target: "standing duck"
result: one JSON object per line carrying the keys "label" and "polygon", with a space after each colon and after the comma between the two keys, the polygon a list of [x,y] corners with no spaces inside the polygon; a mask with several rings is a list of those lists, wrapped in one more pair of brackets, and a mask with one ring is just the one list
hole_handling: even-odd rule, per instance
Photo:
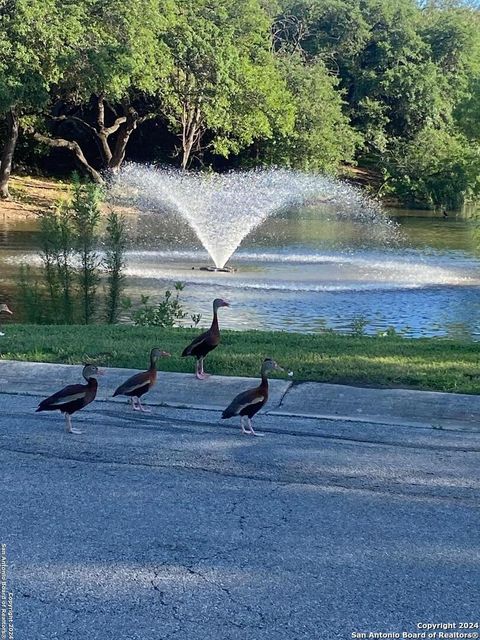
{"label": "standing duck", "polygon": [[153,387],[156,382],[157,376],[157,360],[161,357],[168,357],[170,354],[157,348],[152,348],[150,355],[150,365],[149,369],[145,371],[132,376],[116,389],[113,396],[123,395],[130,397],[133,410],[147,413],[150,411],[144,408],[140,401],[140,397],[149,391]]}
{"label": "standing duck", "polygon": [[71,421],[71,415],[91,403],[96,397],[98,387],[98,383],[95,376],[103,374],[96,365],[86,365],[83,369],[82,374],[87,383],[86,385],[80,384],[69,385],[42,401],[35,412],[60,410],[65,416],[66,422],[66,432],[74,434],[81,434],[80,430],[72,428]]}
{"label": "standing duck", "polygon": [[[6,313],[10,315],[13,315],[13,313],[6,304],[1,304],[0,307],[0,313]],[[0,336],[4,336],[5,335],[4,333],[0,331]]]}
{"label": "standing duck", "polygon": [[220,298],[213,300],[213,319],[210,329],[203,333],[191,342],[192,343],[183,350],[182,357],[193,356],[197,359],[195,376],[198,380],[203,380],[210,376],[204,372],[203,361],[207,354],[218,346],[220,339],[220,335],[217,312],[220,307],[230,307],[229,303]]}
{"label": "standing duck", "polygon": [[[252,423],[253,416],[264,406],[268,399],[269,391],[269,387],[267,375],[269,371],[275,370],[284,371],[272,358],[267,358],[262,362],[261,375],[261,382],[259,386],[241,393],[235,397],[228,407],[222,412],[222,419],[227,419],[236,416],[240,416],[241,433],[244,434],[259,436],[263,435],[254,431]],[[248,429],[245,429],[244,422],[245,417],[247,421]]]}

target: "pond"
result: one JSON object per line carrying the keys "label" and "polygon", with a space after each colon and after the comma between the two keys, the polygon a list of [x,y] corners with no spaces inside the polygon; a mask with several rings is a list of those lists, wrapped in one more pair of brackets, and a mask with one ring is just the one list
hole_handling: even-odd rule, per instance
{"label": "pond", "polygon": [[[305,332],[318,332],[327,328],[350,333],[354,326],[365,326],[365,332],[372,335],[392,327],[410,337],[436,336],[480,338],[480,263],[475,251],[477,242],[471,218],[451,214],[446,218],[434,213],[389,209],[388,214],[399,226],[399,238],[390,243],[376,239],[375,231],[352,221],[333,218],[317,207],[305,207],[290,210],[269,218],[245,239],[228,264],[237,270],[233,273],[211,273],[197,268],[211,262],[192,232],[182,221],[145,214],[128,217],[130,241],[127,257],[128,292],[134,299],[143,294],[158,295],[176,280],[187,284],[182,296],[188,313],[203,313],[202,325],[206,324],[211,314],[211,301],[216,297],[223,297],[232,303],[231,309],[222,310],[222,326],[235,329],[274,329]],[[23,261],[34,262],[38,231],[36,220],[8,221],[0,219],[0,290],[7,291],[14,285],[18,264]]]}

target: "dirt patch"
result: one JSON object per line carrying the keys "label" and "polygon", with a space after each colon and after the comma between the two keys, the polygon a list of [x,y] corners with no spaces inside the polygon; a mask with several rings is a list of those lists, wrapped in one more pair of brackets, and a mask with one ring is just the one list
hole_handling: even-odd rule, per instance
{"label": "dirt patch", "polygon": [[[45,211],[54,208],[60,200],[67,200],[70,194],[70,184],[49,179],[27,176],[29,177],[12,177],[9,184],[9,188],[11,196],[10,200],[0,200],[0,220],[11,220],[32,218]],[[118,213],[128,216],[137,215],[138,211],[135,207],[122,204],[111,204],[103,203],[100,207],[102,213],[107,214],[113,207]]]}
{"label": "dirt patch", "polygon": [[68,197],[68,185],[64,183],[47,179],[34,177],[12,177],[9,187],[11,195],[11,200],[0,200],[0,218],[7,219],[32,217],[45,210],[54,207],[57,202]]}

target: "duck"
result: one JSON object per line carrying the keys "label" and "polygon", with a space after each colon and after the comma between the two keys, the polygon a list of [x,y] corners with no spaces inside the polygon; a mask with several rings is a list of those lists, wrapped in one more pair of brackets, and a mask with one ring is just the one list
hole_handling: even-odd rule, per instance
{"label": "duck", "polygon": [[[252,420],[255,415],[267,402],[269,393],[268,373],[275,370],[284,371],[284,369],[277,364],[276,361],[270,358],[265,358],[262,364],[261,371],[261,385],[243,392],[237,395],[226,409],[222,412],[222,419],[228,419],[235,416],[240,416],[241,433],[247,435],[262,436],[264,435],[253,430]],[[245,418],[247,422],[248,429],[245,428],[244,423]]]}
{"label": "duck", "polygon": [[89,364],[84,366],[82,373],[83,378],[86,380],[87,384],[77,384],[69,385],[40,402],[35,412],[60,410],[65,416],[67,433],[74,434],[81,434],[81,431],[72,427],[71,420],[71,415],[77,411],[84,408],[94,400],[97,394],[98,384],[96,376],[104,374],[96,365]]}
{"label": "duck", "polygon": [[115,390],[113,397],[121,395],[130,397],[133,410],[147,413],[151,412],[143,406],[140,401],[141,396],[147,393],[155,385],[157,378],[157,362],[160,357],[169,357],[170,353],[163,351],[158,348],[153,348],[150,353],[150,367],[145,371],[134,375],[129,378]]}
{"label": "duck", "polygon": [[213,350],[217,347],[220,342],[220,334],[218,320],[218,309],[222,307],[228,307],[231,305],[223,299],[218,298],[213,301],[213,317],[211,326],[208,330],[197,337],[186,347],[182,353],[182,357],[192,356],[196,358],[196,366],[195,375],[197,379],[204,380],[210,376],[204,372],[204,367],[203,362],[205,357]]}
{"label": "duck", "polygon": [[[0,304],[0,313],[5,313],[11,315],[13,315],[13,313],[6,304],[2,303],[4,304]],[[0,336],[4,336],[5,335],[4,333],[0,331]]]}

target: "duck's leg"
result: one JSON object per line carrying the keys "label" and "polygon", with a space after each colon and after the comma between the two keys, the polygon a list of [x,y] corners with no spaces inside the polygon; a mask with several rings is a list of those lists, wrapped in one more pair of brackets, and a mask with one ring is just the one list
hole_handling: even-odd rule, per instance
{"label": "duck's leg", "polygon": [[76,434],[80,434],[83,432],[80,430],[72,427],[70,414],[66,413],[65,412],[66,426],[66,431],[67,433]]}
{"label": "duck's leg", "polygon": [[134,411],[138,411],[142,409],[139,408],[139,400],[136,396],[132,396],[131,399],[132,407]]}
{"label": "duck's leg", "polygon": [[201,361],[201,373],[204,379],[209,378],[210,376],[210,374],[206,373],[204,370],[204,359],[202,356]]}
{"label": "duck's leg", "polygon": [[249,430],[247,433],[259,437],[263,437],[264,435],[263,433],[259,433],[255,431],[254,432],[252,420],[249,418],[247,418]]}
{"label": "duck's leg", "polygon": [[202,357],[197,360],[196,367],[196,378],[200,380],[204,380],[210,376],[204,372],[204,363],[203,365],[204,358]]}
{"label": "duck's leg", "polygon": [[242,434],[250,435],[250,431],[246,429],[245,428],[244,424],[244,420],[246,416],[240,416],[241,430]]}
{"label": "duck's leg", "polygon": [[140,398],[137,397],[137,409],[144,413],[151,413],[151,410],[144,407],[141,403]]}

